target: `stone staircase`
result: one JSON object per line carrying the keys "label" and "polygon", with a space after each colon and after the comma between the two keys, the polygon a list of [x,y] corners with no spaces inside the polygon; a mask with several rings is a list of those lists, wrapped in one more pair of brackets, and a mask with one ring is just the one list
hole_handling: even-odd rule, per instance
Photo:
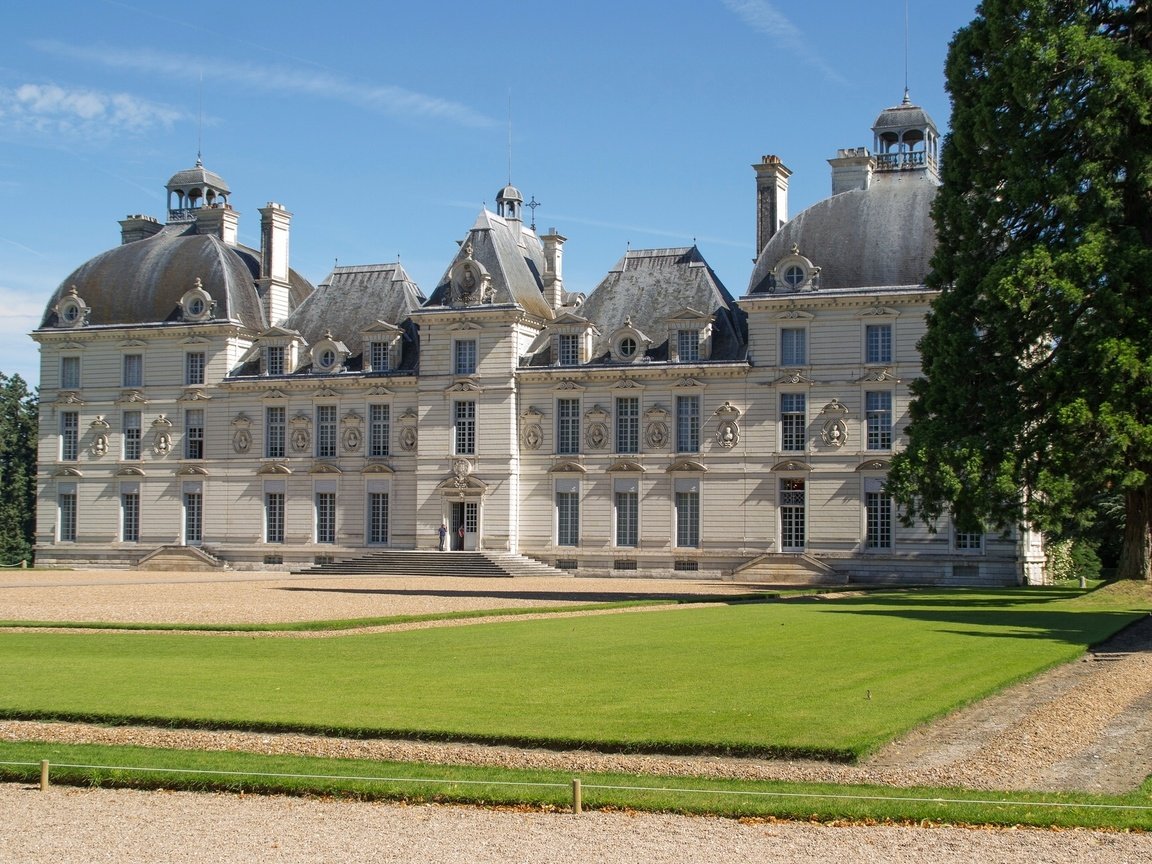
{"label": "stone staircase", "polygon": [[395,550],[382,550],[354,558],[316,565],[291,571],[299,575],[342,575],[485,578],[536,577],[570,577],[570,573],[514,553],[492,552],[434,552]]}
{"label": "stone staircase", "polygon": [[746,563],[735,568],[729,578],[736,581],[744,581],[783,586],[823,586],[847,584],[847,576],[825,563],[807,554],[774,553],[762,555]]}
{"label": "stone staircase", "polygon": [[159,547],[141,558],[136,564],[137,568],[143,570],[170,571],[209,571],[223,569],[226,563],[202,547],[179,545],[166,545]]}

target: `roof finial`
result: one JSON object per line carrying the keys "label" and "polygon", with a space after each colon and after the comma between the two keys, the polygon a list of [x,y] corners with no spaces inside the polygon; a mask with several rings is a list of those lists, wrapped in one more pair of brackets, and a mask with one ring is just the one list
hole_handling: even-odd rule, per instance
{"label": "roof finial", "polygon": [[199,99],[198,134],[196,168],[203,168],[202,153],[203,108],[203,71],[201,68],[199,79],[198,99]]}
{"label": "roof finial", "polygon": [[512,105],[511,90],[509,87],[508,96],[508,185],[512,185]]}
{"label": "roof finial", "polygon": [[904,52],[905,68],[904,95],[902,105],[910,105],[909,78],[909,0],[905,0],[905,48]]}

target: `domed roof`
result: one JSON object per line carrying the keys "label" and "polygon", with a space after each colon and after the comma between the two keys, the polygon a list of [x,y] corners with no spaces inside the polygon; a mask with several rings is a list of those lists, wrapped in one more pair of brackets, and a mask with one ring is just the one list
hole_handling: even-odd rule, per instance
{"label": "domed roof", "polygon": [[924,178],[875,179],[869,188],[845,191],[813,205],[783,225],[760,252],[749,283],[749,294],[768,291],[769,279],[778,263],[791,254],[794,247],[820,269],[819,290],[843,290],[923,284],[937,242],[930,210],[938,189],[936,184]]}
{"label": "domed roof", "polygon": [[879,115],[872,128],[875,133],[888,129],[901,129],[911,127],[929,127],[936,128],[935,123],[925,110],[918,106],[905,102],[904,104],[884,109]]}
{"label": "domed roof", "polygon": [[194,224],[168,225],[152,237],[125,244],[98,255],[81,266],[65,279],[49,301],[40,327],[58,327],[55,306],[73,287],[90,309],[89,325],[137,325],[179,320],[181,297],[199,282],[215,302],[214,320],[231,319],[257,330],[265,329],[264,312],[254,284],[260,269],[256,254],[224,244],[217,236],[196,233]]}
{"label": "domed roof", "polygon": [[522,201],[523,199],[519,190],[511,184],[504,186],[497,196],[497,201],[506,200],[511,200]]}
{"label": "domed roof", "polygon": [[224,194],[230,194],[231,191],[226,182],[217,174],[204,168],[202,162],[198,159],[195,167],[180,171],[173,175],[166,185],[169,190],[208,186]]}

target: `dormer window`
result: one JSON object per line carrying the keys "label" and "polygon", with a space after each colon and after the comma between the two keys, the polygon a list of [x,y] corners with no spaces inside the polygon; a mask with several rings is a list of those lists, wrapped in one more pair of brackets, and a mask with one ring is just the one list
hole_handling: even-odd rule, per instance
{"label": "dormer window", "polygon": [[203,321],[208,320],[212,317],[215,307],[215,302],[202,286],[201,280],[197,277],[194,287],[183,295],[180,301],[181,315],[185,321]]}
{"label": "dormer window", "polygon": [[625,319],[624,324],[613,333],[610,340],[610,348],[613,359],[622,362],[636,362],[645,356],[645,352],[651,344],[651,340],[634,326],[629,318]]}
{"label": "dormer window", "polygon": [[266,346],[263,351],[264,371],[265,375],[281,375],[285,374],[285,350],[284,346]]}
{"label": "dormer window", "polygon": [[787,287],[793,290],[797,289],[806,281],[807,274],[804,268],[794,264],[789,266],[784,270],[782,280]]}
{"label": "dormer window", "polygon": [[638,346],[637,340],[630,336],[625,336],[618,341],[617,346],[617,351],[622,358],[629,359],[635,356]]}
{"label": "dormer window", "polygon": [[812,261],[800,254],[798,246],[794,243],[789,254],[777,262],[772,274],[776,285],[786,291],[793,292],[818,288],[820,268],[814,265]]}
{"label": "dormer window", "polygon": [[700,360],[700,333],[696,330],[677,330],[677,348],[678,358],[680,362],[696,362]]}
{"label": "dormer window", "polygon": [[72,286],[68,294],[56,305],[56,311],[59,325],[65,327],[79,327],[86,324],[88,315],[91,311],[77,293],[75,286]]}
{"label": "dormer window", "polygon": [[343,362],[348,353],[347,349],[342,343],[335,340],[330,331],[325,331],[324,336],[311,348],[311,356],[314,371],[324,373],[332,373],[341,371]]}
{"label": "dormer window", "polygon": [[325,349],[319,353],[317,360],[318,367],[325,370],[329,369],[335,365],[337,357],[336,352],[331,349]]}
{"label": "dormer window", "polygon": [[391,367],[389,353],[389,345],[385,342],[372,342],[370,345],[369,355],[370,369],[375,372],[388,371]]}
{"label": "dormer window", "polygon": [[574,366],[580,364],[580,338],[578,334],[561,333],[555,335],[556,364],[562,366]]}

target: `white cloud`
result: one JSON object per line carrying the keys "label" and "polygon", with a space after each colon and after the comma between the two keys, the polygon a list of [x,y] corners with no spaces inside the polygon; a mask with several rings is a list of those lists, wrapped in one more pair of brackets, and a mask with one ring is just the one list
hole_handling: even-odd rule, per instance
{"label": "white cloud", "polygon": [[9,133],[35,134],[105,139],[120,134],[139,134],[158,126],[169,127],[182,116],[181,112],[164,105],[147,101],[128,93],[113,93],[81,88],[68,89],[55,84],[24,83],[13,88],[0,87],[0,122]]}
{"label": "white cloud", "polygon": [[765,0],[723,0],[724,5],[754,30],[771,38],[782,47],[822,73],[828,80],[842,84],[848,83],[845,78],[833,69],[811,46],[811,40],[777,9]]}
{"label": "white cloud", "polygon": [[33,43],[34,47],[47,53],[115,68],[162,75],[183,80],[215,80],[227,84],[230,88],[245,87],[251,90],[332,100],[391,115],[442,120],[468,127],[486,127],[496,122],[460,103],[390,85],[357,82],[334,73],[283,64],[261,64],[224,59],[165,54],[146,49],[118,49],[105,46],[95,47],[71,45],[55,41],[41,40]]}

